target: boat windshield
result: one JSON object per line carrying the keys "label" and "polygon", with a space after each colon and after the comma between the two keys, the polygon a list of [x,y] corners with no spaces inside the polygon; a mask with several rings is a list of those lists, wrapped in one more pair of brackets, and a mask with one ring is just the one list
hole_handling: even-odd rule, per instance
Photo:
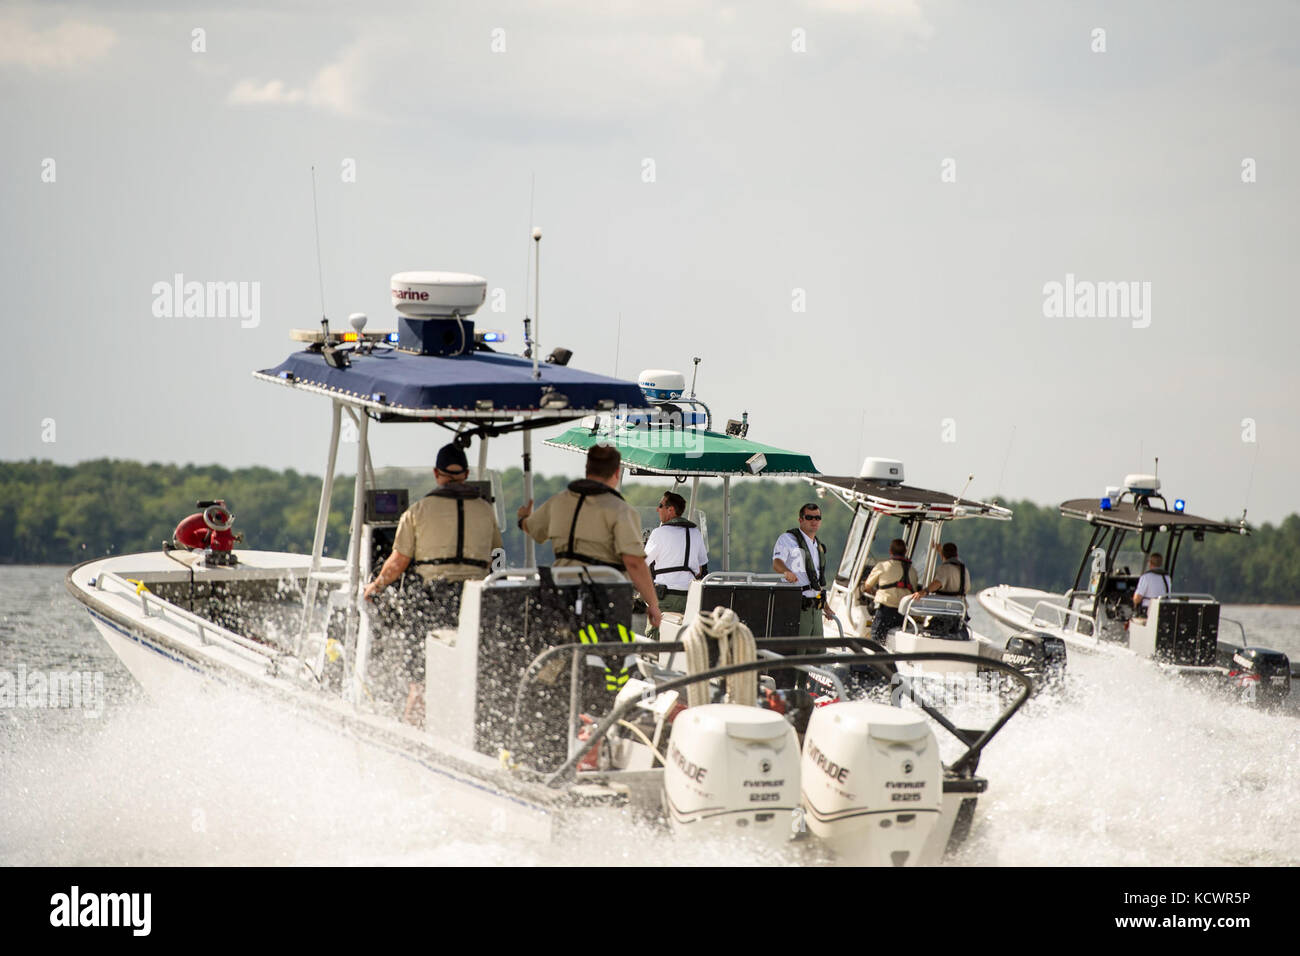
{"label": "boat windshield", "polygon": [[851,574],[859,552],[863,533],[871,514],[870,509],[859,506],[856,510],[848,533],[841,563],[837,573],[839,577],[846,578]]}
{"label": "boat windshield", "polygon": [[1140,550],[1126,548],[1117,552],[1112,567],[1112,574],[1138,576],[1142,574],[1147,568],[1147,557]]}

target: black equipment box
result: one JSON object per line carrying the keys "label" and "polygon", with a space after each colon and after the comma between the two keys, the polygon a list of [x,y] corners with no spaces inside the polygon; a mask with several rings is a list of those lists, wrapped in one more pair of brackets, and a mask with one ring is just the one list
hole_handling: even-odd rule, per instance
{"label": "black equipment box", "polygon": [[[538,770],[554,770],[568,755],[571,667],[570,654],[556,655],[525,688],[520,706],[520,719],[511,739],[511,728],[519,687],[530,663],[547,648],[580,641],[580,632],[589,627],[601,643],[621,641],[619,624],[630,637],[634,587],[625,578],[615,581],[611,573],[576,568],[554,568],[554,580],[545,580],[550,569],[542,569],[543,579],[502,578],[485,583],[481,594],[474,749],[494,756],[505,746],[517,760]],[[599,717],[610,710],[615,694],[605,688],[606,666],[621,669],[626,654],[608,658],[598,665],[589,663],[584,653],[580,665],[578,712]]]}

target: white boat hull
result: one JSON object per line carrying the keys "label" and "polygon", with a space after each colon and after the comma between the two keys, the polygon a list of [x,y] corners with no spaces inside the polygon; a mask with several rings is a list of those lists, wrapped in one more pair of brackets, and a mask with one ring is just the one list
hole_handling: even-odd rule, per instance
{"label": "white boat hull", "polygon": [[[491,778],[508,776],[484,755],[441,747],[416,728],[351,707],[338,699],[254,666],[221,648],[194,640],[169,621],[166,613],[156,617],[141,614],[139,604],[123,595],[98,590],[92,582],[103,570],[121,570],[123,557],[82,564],[69,573],[68,586],[73,595],[86,604],[96,627],[110,648],[152,700],[189,700],[209,686],[222,685],[244,690],[255,689],[262,698],[283,706],[283,720],[328,728],[353,740],[360,775],[378,771],[389,777],[408,778],[414,786],[435,786],[451,812],[503,834],[541,842],[552,841],[564,802],[557,792],[543,792],[535,785],[510,786],[508,779],[495,786]],[[301,556],[285,555],[287,572],[299,570]],[[141,574],[139,563],[128,565]]]}

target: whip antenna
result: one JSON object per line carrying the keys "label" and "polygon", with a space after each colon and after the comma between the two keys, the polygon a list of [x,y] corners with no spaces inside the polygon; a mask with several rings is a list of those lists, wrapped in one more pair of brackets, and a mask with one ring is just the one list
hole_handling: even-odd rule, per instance
{"label": "whip antenna", "polygon": [[313,165],[311,169],[313,208],[313,212],[315,232],[315,241],[318,266],[318,282],[322,313],[321,322],[328,341],[328,325],[325,313],[325,303],[323,289],[323,270],[320,246],[315,166]]}
{"label": "whip antenna", "polygon": [[1001,489],[1005,474],[1005,470],[1013,444],[1016,427],[1017,426],[1013,425],[1009,439],[1001,471],[1000,472],[995,497],[1001,497]]}

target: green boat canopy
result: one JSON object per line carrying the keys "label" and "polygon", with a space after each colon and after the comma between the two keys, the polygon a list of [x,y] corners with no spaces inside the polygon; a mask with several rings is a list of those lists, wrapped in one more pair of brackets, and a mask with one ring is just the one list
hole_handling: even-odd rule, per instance
{"label": "green boat canopy", "polygon": [[625,465],[632,473],[700,477],[755,476],[768,477],[817,475],[818,471],[809,456],[745,439],[702,429],[672,428],[618,427],[612,431],[606,426],[597,429],[587,426],[572,427],[557,437],[546,441],[545,445],[584,453],[595,444],[610,444],[618,449]]}

